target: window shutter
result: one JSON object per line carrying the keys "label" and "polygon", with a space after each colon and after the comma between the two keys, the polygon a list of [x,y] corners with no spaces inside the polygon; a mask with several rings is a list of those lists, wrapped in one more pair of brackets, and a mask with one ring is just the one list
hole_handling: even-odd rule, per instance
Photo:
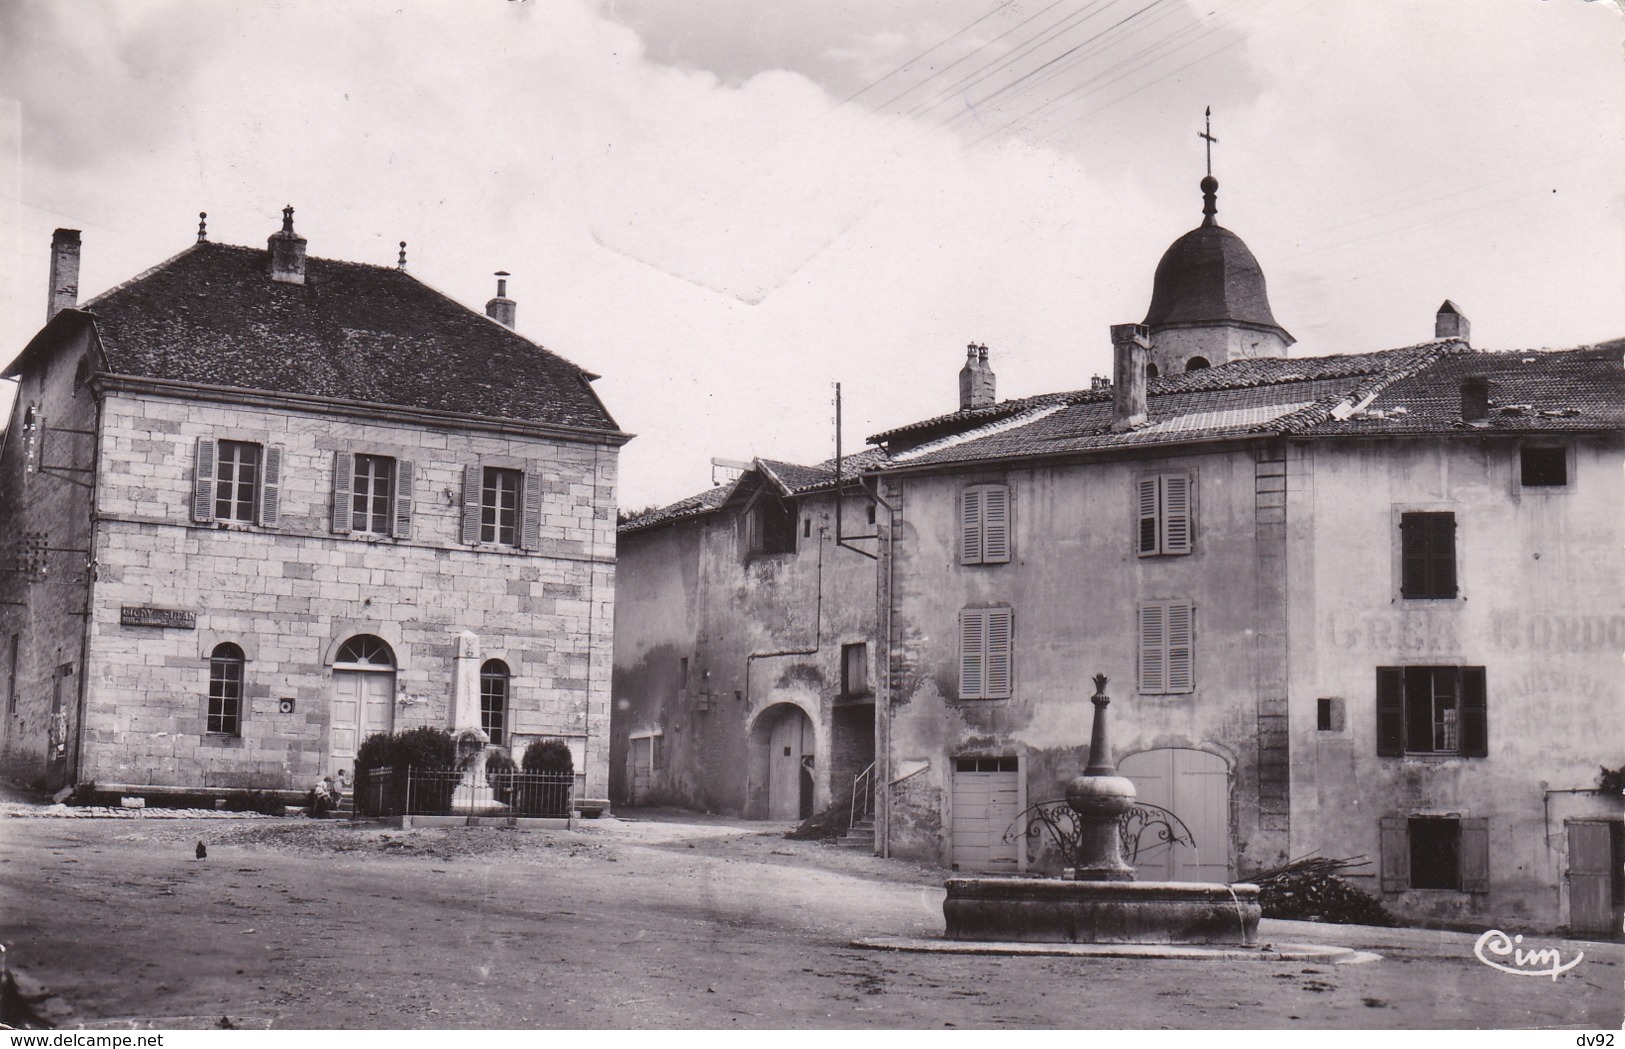
{"label": "window shutter", "polygon": [[397,460],[395,465],[396,471],[395,479],[396,483],[392,535],[397,538],[410,539],[412,527],[414,481],[415,477],[415,464],[411,461]]}
{"label": "window shutter", "polygon": [[333,533],[348,534],[352,529],[354,455],[349,451],[336,451],[334,459],[334,469],[330,528]]}
{"label": "window shutter", "polygon": [[[526,470],[522,476],[522,509],[520,543],[522,548],[533,551],[539,548],[542,504],[541,481],[540,472],[533,470]],[[790,550],[794,550],[794,515],[787,520],[791,530]]]}
{"label": "window shutter", "polygon": [[1156,478],[1149,478],[1138,481],[1138,498],[1137,517],[1138,525],[1137,552],[1139,556],[1149,556],[1157,553],[1158,532],[1157,521],[1158,495],[1158,483]]}
{"label": "window shutter", "polygon": [[260,477],[259,524],[264,527],[277,527],[280,514],[280,481],[283,452],[282,446],[269,445],[264,447],[264,459]]}
{"label": "window shutter", "polygon": [[1010,560],[1009,547],[1009,487],[1000,485],[985,488],[982,493],[983,507],[983,526],[982,533],[983,543],[982,562],[987,563],[1005,563]]}
{"label": "window shutter", "polygon": [[1400,892],[1409,888],[1410,849],[1409,844],[1408,821],[1402,817],[1385,817],[1380,820],[1380,889],[1384,892]]}
{"label": "window shutter", "polygon": [[986,651],[985,660],[986,676],[985,698],[1008,698],[1012,693],[1012,610],[1008,608],[985,609],[986,625]]}
{"label": "window shutter", "polygon": [[1167,690],[1166,664],[1167,647],[1166,643],[1165,606],[1161,604],[1143,605],[1140,610],[1139,651],[1140,689],[1142,693],[1160,694]]}
{"label": "window shutter", "polygon": [[465,465],[464,472],[462,500],[463,504],[461,535],[461,542],[468,545],[478,545],[480,538],[482,486],[483,475],[481,467],[477,463]]}
{"label": "window shutter", "polygon": [[1193,639],[1193,611],[1190,603],[1172,603],[1167,606],[1167,637],[1166,688],[1169,693],[1191,692],[1194,688]]}
{"label": "window shutter", "polygon": [[1458,595],[1456,567],[1456,522],[1454,513],[1431,514],[1427,555],[1431,569],[1430,592],[1438,596],[1452,598]]}
{"label": "window shutter", "polygon": [[194,522],[207,523],[215,521],[214,497],[217,450],[216,440],[200,436],[197,440],[194,470],[194,482],[192,506],[192,518]]}
{"label": "window shutter", "polygon": [[961,611],[960,656],[960,698],[965,699],[983,698],[985,689],[984,658],[986,623],[986,609],[966,609]]}
{"label": "window shutter", "polygon": [[1402,669],[1393,667],[1378,667],[1377,672],[1376,694],[1377,756],[1403,756],[1405,748],[1404,681]]}
{"label": "window shutter", "polygon": [[1400,523],[1402,550],[1401,555],[1401,596],[1405,598],[1421,597],[1425,595],[1427,568],[1426,543],[1426,522],[1421,514],[1402,514]]}
{"label": "window shutter", "polygon": [[1481,667],[1468,667],[1461,670],[1460,696],[1458,701],[1459,721],[1459,751],[1464,757],[1487,757],[1487,694],[1485,669]]}
{"label": "window shutter", "polygon": [[1461,891],[1473,893],[1488,893],[1490,889],[1490,878],[1489,863],[1490,857],[1488,823],[1487,818],[1462,818],[1460,822],[1460,861]]}
{"label": "window shutter", "polygon": [[960,564],[974,564],[981,563],[983,556],[982,526],[983,522],[982,499],[982,490],[975,488],[966,488],[962,494],[962,539]]}
{"label": "window shutter", "polygon": [[1189,554],[1191,550],[1190,478],[1185,475],[1166,475],[1162,479],[1161,553],[1166,555]]}

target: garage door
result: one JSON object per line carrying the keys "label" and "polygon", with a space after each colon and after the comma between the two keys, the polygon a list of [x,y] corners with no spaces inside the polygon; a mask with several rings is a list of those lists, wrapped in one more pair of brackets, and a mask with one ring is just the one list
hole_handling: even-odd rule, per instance
{"label": "garage door", "polygon": [[1139,880],[1229,882],[1230,856],[1228,799],[1229,793],[1228,770],[1224,759],[1215,754],[1189,749],[1169,748],[1132,754],[1119,764],[1120,773],[1134,782],[1140,801],[1173,811],[1188,829],[1195,848],[1158,846],[1156,828],[1149,828],[1141,837],[1142,854],[1135,860]]}
{"label": "garage door", "polygon": [[997,758],[956,758],[953,775],[951,841],[952,862],[955,869],[968,872],[1011,873],[1016,872],[1019,842],[1005,842],[1002,838],[1020,812],[1017,759],[1012,757]]}

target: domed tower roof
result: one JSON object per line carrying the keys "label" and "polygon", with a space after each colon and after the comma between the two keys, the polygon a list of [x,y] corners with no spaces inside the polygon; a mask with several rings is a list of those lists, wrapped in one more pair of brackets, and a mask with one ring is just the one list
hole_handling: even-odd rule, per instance
{"label": "domed tower roof", "polygon": [[1152,298],[1144,324],[1152,328],[1221,325],[1239,325],[1278,332],[1289,344],[1296,340],[1276,323],[1268,302],[1265,279],[1258,261],[1239,236],[1215,223],[1217,181],[1211,175],[1202,179],[1205,218],[1202,225],[1180,237],[1168,248],[1156,268]]}

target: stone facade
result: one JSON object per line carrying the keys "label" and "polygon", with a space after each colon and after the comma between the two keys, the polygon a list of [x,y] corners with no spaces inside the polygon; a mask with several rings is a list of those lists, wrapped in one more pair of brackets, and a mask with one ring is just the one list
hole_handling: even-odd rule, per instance
{"label": "stone facade", "polygon": [[[874,760],[875,560],[835,543],[833,493],[823,489],[794,497],[794,549],[773,553],[753,552],[750,499],[743,489],[737,497],[696,515],[627,527],[621,536],[616,624],[611,796],[616,802],[665,803],[756,818],[796,818],[803,810],[798,762],[807,757],[808,810],[849,803],[854,776]],[[843,535],[872,534],[866,497],[844,498]],[[860,681],[843,672],[843,657],[861,662]],[[760,476],[746,474],[746,490]],[[873,539],[858,542],[872,552]]]}

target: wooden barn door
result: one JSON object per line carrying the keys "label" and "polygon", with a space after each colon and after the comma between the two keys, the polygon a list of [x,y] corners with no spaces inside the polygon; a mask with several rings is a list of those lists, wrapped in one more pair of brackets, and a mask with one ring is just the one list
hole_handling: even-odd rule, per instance
{"label": "wooden barn door", "polygon": [[1147,830],[1140,840],[1141,854],[1135,861],[1139,880],[1226,882],[1230,881],[1229,789],[1227,765],[1221,756],[1193,749],[1167,748],[1133,754],[1121,762],[1119,771],[1135,784],[1140,801],[1171,810],[1187,827],[1195,846],[1157,847],[1155,828]]}
{"label": "wooden barn door", "polygon": [[956,758],[954,767],[951,804],[951,854],[953,867],[961,872],[1014,873],[1018,868],[1018,851],[1022,841],[1005,842],[1002,838],[1020,812],[1020,800],[1018,762],[1014,757],[996,758]]}

